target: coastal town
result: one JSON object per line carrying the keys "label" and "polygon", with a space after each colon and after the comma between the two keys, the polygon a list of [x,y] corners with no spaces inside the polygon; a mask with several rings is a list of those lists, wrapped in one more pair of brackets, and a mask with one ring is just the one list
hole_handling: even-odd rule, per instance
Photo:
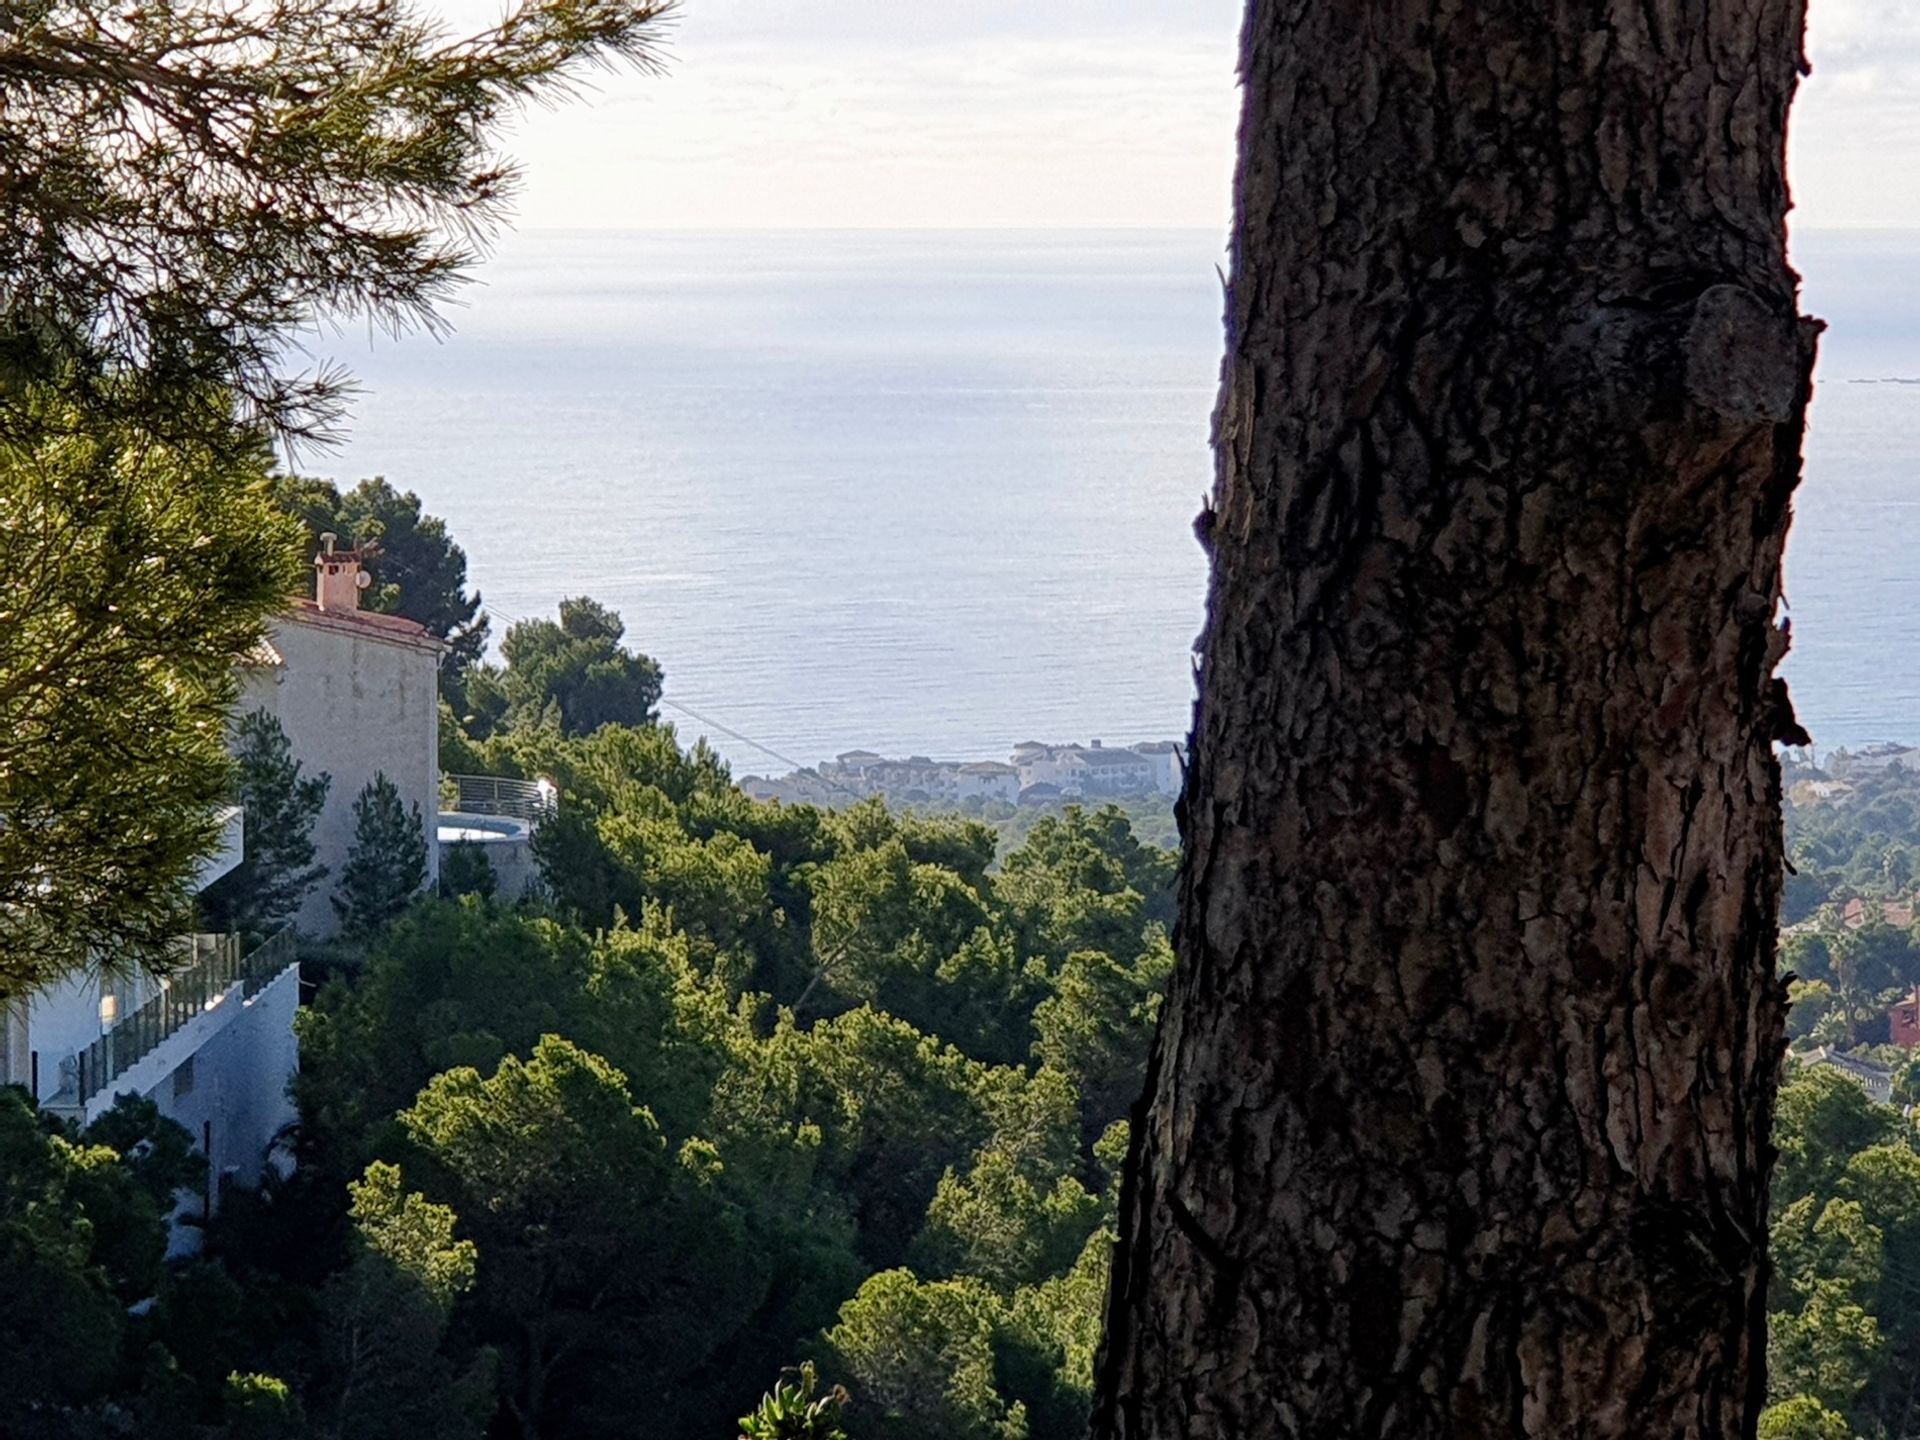
{"label": "coastal town", "polygon": [[831,760],[777,777],[743,776],[737,783],[751,798],[831,807],[877,796],[895,805],[961,808],[975,804],[1042,805],[1064,800],[1178,795],[1184,772],[1184,747],[1170,739],[1110,747],[1095,738],[1086,744],[1026,741],[1014,746],[1007,760],[936,760],[922,755],[890,759],[867,749],[843,752]]}

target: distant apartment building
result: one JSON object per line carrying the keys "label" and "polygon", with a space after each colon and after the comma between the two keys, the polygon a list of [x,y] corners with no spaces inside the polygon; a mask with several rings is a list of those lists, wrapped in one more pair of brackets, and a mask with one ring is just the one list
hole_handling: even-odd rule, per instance
{"label": "distant apartment building", "polygon": [[[286,1088],[299,1063],[292,1023],[298,1003],[298,973],[292,935],[285,932],[247,953],[234,935],[181,935],[179,967],[164,978],[138,973],[117,973],[108,955],[96,970],[71,976],[24,1002],[0,1010],[0,1083],[20,1085],[45,1110],[83,1125],[99,1117],[123,1095],[141,1095],[187,1129],[210,1164],[210,1188],[200,1205],[216,1203],[220,1181],[255,1184],[274,1136],[295,1116]],[[202,864],[195,885],[202,890],[240,863],[244,854],[244,815],[236,806],[225,812],[221,848]],[[176,1231],[176,1245],[191,1249],[196,1233]]]}
{"label": "distant apartment building", "polygon": [[1183,774],[1181,747],[1173,742],[1149,742],[1129,747],[1107,747],[1097,738],[1088,745],[1054,745],[1031,741],[1016,746],[1010,759],[1018,774],[1022,794],[1035,791],[1035,787],[1052,787],[1040,793],[1099,798],[1152,794],[1178,794]]}
{"label": "distant apartment building", "polygon": [[438,665],[443,644],[415,621],[360,609],[361,590],[369,583],[359,550],[340,550],[329,534],[315,560],[315,597],[300,600],[273,620],[266,645],[244,668],[239,714],[262,708],[279,720],[306,775],[328,772],[333,782],[313,833],[317,861],[332,872],[307,899],[294,922],[303,933],[326,938],[338,930],[330,895],[354,840],[353,805],[365,786],[382,772],[395,784],[405,805],[419,807],[426,833],[430,885],[438,878],[438,846],[434,843],[440,792],[438,737]]}
{"label": "distant apartment building", "polygon": [[1020,788],[1019,772],[1016,767],[1000,762],[984,761],[963,764],[958,767],[957,798],[963,802],[975,799],[1006,803],[1017,801]]}

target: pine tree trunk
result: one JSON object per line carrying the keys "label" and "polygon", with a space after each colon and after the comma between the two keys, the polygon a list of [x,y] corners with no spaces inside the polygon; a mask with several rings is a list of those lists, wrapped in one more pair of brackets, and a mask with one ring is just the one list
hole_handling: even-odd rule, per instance
{"label": "pine tree trunk", "polygon": [[1775,666],[1786,645],[1774,618],[1817,325],[1800,319],[1784,250],[1786,113],[1801,67],[1804,0],[1252,0],[1243,37],[1244,110],[1213,507],[1200,526],[1215,559],[1187,812],[1178,962],[1130,1155],[1094,1430],[1098,1438],[1751,1437],[1764,1392],[1768,1131],[1783,1044],[1784,998],[1773,967],[1782,849],[1775,741],[1797,733]]}

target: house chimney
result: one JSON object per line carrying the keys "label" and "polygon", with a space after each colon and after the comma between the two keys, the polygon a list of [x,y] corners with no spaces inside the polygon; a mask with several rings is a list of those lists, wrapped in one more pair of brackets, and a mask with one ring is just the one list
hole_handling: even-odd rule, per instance
{"label": "house chimney", "polygon": [[359,592],[370,585],[372,577],[361,569],[361,553],[358,549],[337,550],[338,536],[328,531],[320,536],[323,551],[315,557],[316,579],[316,602],[321,610],[353,612],[359,610]]}

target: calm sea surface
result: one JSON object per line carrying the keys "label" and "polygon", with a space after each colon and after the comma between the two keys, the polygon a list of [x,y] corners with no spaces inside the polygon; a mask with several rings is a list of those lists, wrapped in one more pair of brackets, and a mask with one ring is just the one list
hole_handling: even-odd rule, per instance
{"label": "calm sea surface", "polygon": [[[306,465],[345,480],[381,473],[447,518],[496,619],[550,613],[561,595],[588,593],[623,612],[633,644],[661,660],[683,735],[707,733],[740,773],[787,768],[725,729],[804,764],[855,746],[944,757],[997,757],[1022,738],[1140,740],[1185,733],[1206,572],[1189,524],[1211,477],[1206,435],[1219,354],[1219,236],[1169,233],[526,234],[510,238],[456,313],[450,339],[328,345],[360,375],[365,389],[347,447]],[[1920,235],[1884,232],[1797,236],[1809,308],[1831,321],[1787,569],[1796,648],[1786,665],[1802,715],[1821,747],[1920,736],[1920,384],[1858,383],[1920,376]]]}

